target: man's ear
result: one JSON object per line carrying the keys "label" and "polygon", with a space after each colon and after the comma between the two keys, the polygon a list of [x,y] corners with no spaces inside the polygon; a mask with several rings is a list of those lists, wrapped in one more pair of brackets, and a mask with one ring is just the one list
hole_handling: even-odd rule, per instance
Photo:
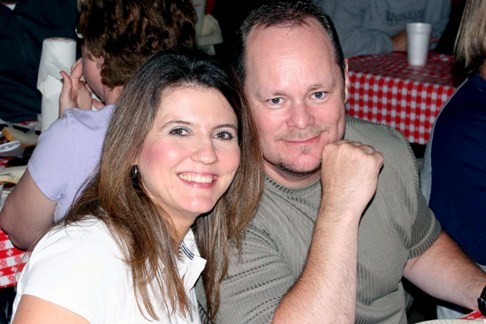
{"label": "man's ear", "polygon": [[348,59],[345,59],[344,62],[344,87],[345,103],[348,101],[349,97],[349,88],[350,84],[348,70]]}

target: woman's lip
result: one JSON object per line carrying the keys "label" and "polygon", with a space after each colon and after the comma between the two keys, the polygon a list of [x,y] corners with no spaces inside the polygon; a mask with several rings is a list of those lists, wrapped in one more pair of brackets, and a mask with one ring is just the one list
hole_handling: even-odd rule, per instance
{"label": "woman's lip", "polygon": [[183,172],[178,174],[178,176],[182,181],[198,184],[210,184],[217,180],[215,179],[217,178],[214,174],[210,174],[204,173],[205,174],[197,173],[187,172]]}

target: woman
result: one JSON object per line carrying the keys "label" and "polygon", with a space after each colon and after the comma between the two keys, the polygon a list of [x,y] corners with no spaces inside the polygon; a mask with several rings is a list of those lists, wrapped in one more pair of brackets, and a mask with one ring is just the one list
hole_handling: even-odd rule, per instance
{"label": "woman", "polygon": [[[455,45],[455,59],[459,66],[463,67],[468,77],[449,100],[438,116],[426,149],[421,177],[421,187],[425,196],[429,201],[429,205],[444,229],[458,244],[482,269],[486,271],[486,219],[485,215],[486,203],[486,18],[486,0],[467,0],[465,6]],[[456,318],[468,311],[457,306],[447,305],[462,312],[456,312],[444,307],[439,307],[437,311],[438,318]]]}
{"label": "woman", "polygon": [[194,284],[204,266],[195,244],[199,247],[200,255],[207,260],[203,276],[207,298],[211,305],[210,315],[214,316],[219,304],[219,283],[227,269],[227,251],[230,244],[237,244],[241,230],[251,218],[261,192],[262,174],[259,167],[261,158],[256,131],[246,109],[239,84],[233,73],[227,73],[219,63],[205,54],[187,48],[158,53],[146,63],[123,90],[107,132],[98,172],[70,210],[63,225],[52,229],[38,242],[20,279],[14,309],[14,323],[27,323],[40,319],[49,323],[139,323],[152,320],[160,322],[199,322],[194,290]]}

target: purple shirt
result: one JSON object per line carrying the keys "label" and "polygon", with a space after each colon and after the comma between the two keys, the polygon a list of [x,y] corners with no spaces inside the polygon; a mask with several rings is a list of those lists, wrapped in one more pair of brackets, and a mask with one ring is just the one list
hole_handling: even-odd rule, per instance
{"label": "purple shirt", "polygon": [[64,116],[51,125],[47,131],[43,132],[28,164],[28,169],[34,181],[44,195],[49,199],[57,202],[54,217],[56,223],[63,219],[66,213],[86,181],[93,173],[99,162],[103,142],[111,115],[114,109],[115,105],[108,105],[102,109],[94,111],[75,109],[70,109],[65,112]]}

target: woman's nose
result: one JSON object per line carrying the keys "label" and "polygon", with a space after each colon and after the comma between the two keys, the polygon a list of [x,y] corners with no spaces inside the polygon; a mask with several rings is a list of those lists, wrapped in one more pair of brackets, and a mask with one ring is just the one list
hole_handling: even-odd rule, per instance
{"label": "woman's nose", "polygon": [[201,140],[196,146],[192,155],[192,159],[195,161],[205,164],[209,164],[213,163],[218,160],[217,159],[217,155],[212,141],[208,139],[209,140]]}

